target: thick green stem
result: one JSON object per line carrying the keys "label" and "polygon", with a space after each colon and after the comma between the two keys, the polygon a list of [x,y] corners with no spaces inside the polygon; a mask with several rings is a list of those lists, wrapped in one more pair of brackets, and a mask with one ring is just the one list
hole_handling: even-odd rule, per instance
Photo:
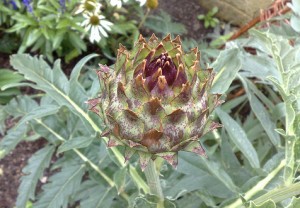
{"label": "thick green stem", "polygon": [[295,114],[292,103],[290,100],[289,96],[291,92],[290,91],[288,83],[289,83],[287,74],[285,71],[281,56],[278,48],[272,41],[272,54],[275,61],[278,69],[281,75],[282,82],[279,85],[278,89],[284,101],[285,105],[286,115],[285,119],[286,133],[285,140],[286,138],[285,153],[286,164],[285,166],[283,178],[284,178],[285,184],[287,186],[291,185],[293,182],[295,171],[295,157],[294,148],[296,140],[295,139],[295,135],[293,125],[295,117]]}
{"label": "thick green stem", "polygon": [[284,171],[284,177],[285,185],[288,186],[292,184],[293,183],[295,168],[294,170],[295,162],[295,158],[294,160],[295,155],[294,153],[295,139],[294,137],[287,135],[286,138],[285,155],[286,161],[286,165]]}
{"label": "thick green stem", "polygon": [[160,201],[157,206],[158,208],[162,208],[163,206],[163,202],[164,198],[161,187],[159,179],[159,172],[156,171],[155,163],[150,158],[150,160],[145,170],[145,174],[149,188],[150,188],[150,193],[154,195],[155,195],[160,198]]}
{"label": "thick green stem", "polygon": [[286,98],[284,99],[286,111],[285,123],[286,127],[285,146],[285,152],[286,164],[284,172],[284,175],[285,185],[288,186],[292,184],[294,179],[295,169],[295,150],[294,150],[296,142],[296,137],[293,124],[295,119],[295,115],[292,103]]}
{"label": "thick green stem", "polygon": [[268,200],[271,200],[275,202],[276,203],[280,202],[284,200],[300,194],[300,183],[291,184],[291,185],[287,187],[281,187],[271,191],[261,196],[254,200],[253,201],[254,203],[258,205],[263,203]]}

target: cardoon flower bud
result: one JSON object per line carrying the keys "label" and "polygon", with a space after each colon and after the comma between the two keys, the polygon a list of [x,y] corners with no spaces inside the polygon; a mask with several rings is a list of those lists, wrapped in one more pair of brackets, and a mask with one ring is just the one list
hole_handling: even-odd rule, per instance
{"label": "cardoon flower bud", "polygon": [[98,75],[103,86],[102,97],[90,100],[91,110],[99,115],[107,125],[107,130],[103,136],[109,137],[108,147],[119,145],[125,146],[125,160],[129,159],[136,151],[140,156],[141,169],[145,168],[149,160],[160,156],[175,167],[178,161],[177,156],[180,150],[190,151],[203,156],[205,152],[198,140],[207,133],[220,126],[219,124],[211,121],[209,116],[213,109],[221,103],[220,96],[211,94],[210,89],[214,76],[211,69],[201,70],[199,63],[200,53],[196,48],[187,53],[183,52],[179,36],[172,40],[169,34],[161,41],[154,35],[147,41],[141,36],[132,51],[127,51],[125,47],[120,46],[116,62],[113,70],[106,66],[101,66]]}

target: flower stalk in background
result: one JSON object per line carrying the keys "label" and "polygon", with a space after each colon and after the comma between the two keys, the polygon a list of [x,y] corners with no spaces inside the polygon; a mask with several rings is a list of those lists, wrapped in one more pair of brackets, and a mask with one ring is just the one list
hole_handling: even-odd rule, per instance
{"label": "flower stalk in background", "polygon": [[10,4],[14,10],[17,10],[18,8],[16,2],[13,0],[8,1],[4,0],[3,1],[4,5],[6,5],[6,6]]}
{"label": "flower stalk in background", "polygon": [[22,2],[26,8],[28,12],[33,13],[33,9],[31,5],[30,6],[31,1],[29,0],[22,0]]}
{"label": "flower stalk in background", "polygon": [[193,152],[204,157],[205,152],[199,141],[202,136],[221,125],[210,121],[209,116],[213,109],[221,103],[219,95],[214,95],[209,92],[214,76],[211,69],[203,70],[199,66],[200,52],[195,48],[186,54],[183,52],[179,36],[171,41],[170,34],[160,41],[154,34],[148,42],[141,36],[132,51],[127,51],[125,47],[120,46],[114,70],[102,65],[98,73],[102,87],[102,96],[88,102],[91,106],[91,110],[98,114],[105,122],[107,126],[107,131],[103,136],[109,137],[108,147],[120,145],[125,146],[125,160],[127,160],[135,153],[139,153],[141,167],[143,171],[150,160],[159,157],[163,158],[175,168],[178,162],[178,151],[183,150]]}
{"label": "flower stalk in background", "polygon": [[64,0],[60,0],[59,2],[60,4],[62,13],[65,12],[66,8],[66,1]]}

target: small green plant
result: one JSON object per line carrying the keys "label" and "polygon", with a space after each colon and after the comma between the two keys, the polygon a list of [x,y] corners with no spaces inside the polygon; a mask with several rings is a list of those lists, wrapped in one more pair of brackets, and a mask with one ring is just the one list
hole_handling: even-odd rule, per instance
{"label": "small green plant", "polygon": [[204,21],[204,27],[207,28],[211,27],[214,28],[218,23],[219,25],[219,20],[215,17],[214,17],[217,13],[219,8],[215,7],[213,8],[206,14],[205,15],[203,14],[197,16],[198,19]]}

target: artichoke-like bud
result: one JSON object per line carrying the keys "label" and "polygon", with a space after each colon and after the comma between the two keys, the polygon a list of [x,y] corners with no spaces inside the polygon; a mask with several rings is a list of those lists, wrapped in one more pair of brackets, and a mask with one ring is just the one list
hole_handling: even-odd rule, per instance
{"label": "artichoke-like bud", "polygon": [[214,75],[211,69],[202,70],[199,65],[200,53],[196,48],[185,54],[182,49],[181,42],[179,36],[172,40],[169,34],[161,42],[154,34],[147,42],[141,35],[131,52],[121,45],[118,51],[117,59],[113,70],[106,66],[100,65],[100,70],[97,72],[102,86],[102,96],[89,101],[92,111],[96,112],[105,122],[107,126],[107,130],[103,136],[109,137],[108,146],[125,145],[125,160],[128,160],[136,151],[140,156],[141,169],[145,168],[149,160],[161,156],[175,168],[178,162],[178,150],[190,151],[205,157],[205,152],[198,140],[205,134],[221,125],[210,121],[209,116],[213,109],[221,103],[220,95],[209,94]]}

